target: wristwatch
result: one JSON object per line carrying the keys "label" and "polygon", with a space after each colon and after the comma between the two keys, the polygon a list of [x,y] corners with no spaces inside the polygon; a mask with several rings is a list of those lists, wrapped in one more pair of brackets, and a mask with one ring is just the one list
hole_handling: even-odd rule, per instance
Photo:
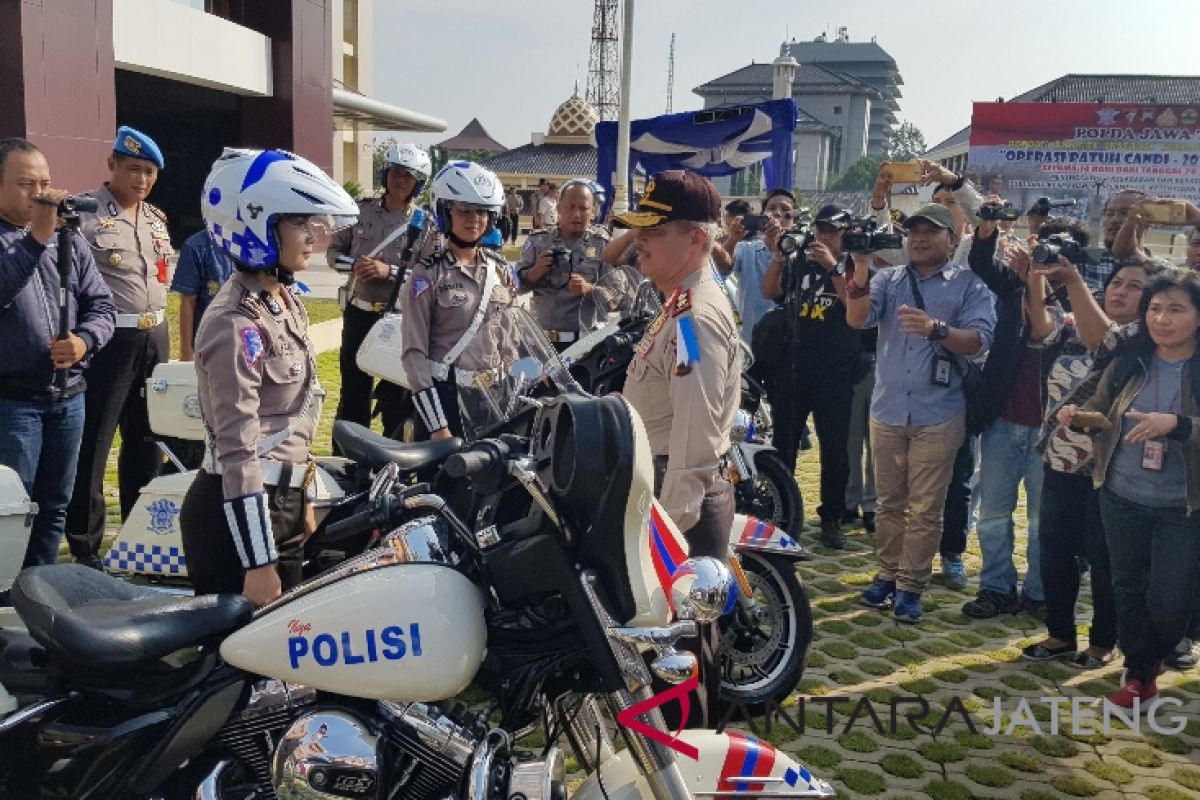
{"label": "wristwatch", "polygon": [[926,337],[928,341],[940,341],[947,338],[949,334],[949,327],[946,322],[937,319],[933,320],[933,328],[928,336]]}

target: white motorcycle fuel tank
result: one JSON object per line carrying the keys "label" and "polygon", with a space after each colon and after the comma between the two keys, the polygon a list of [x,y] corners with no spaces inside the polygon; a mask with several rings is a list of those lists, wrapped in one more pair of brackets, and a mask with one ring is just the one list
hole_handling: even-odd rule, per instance
{"label": "white motorcycle fuel tank", "polygon": [[220,647],[221,656],[231,664],[249,672],[355,697],[403,702],[427,701],[454,696],[468,686],[482,662],[486,641],[482,594],[467,578],[448,566],[425,563],[400,563],[359,571],[347,570],[348,577],[310,591],[303,583],[279,604],[227,638]]}

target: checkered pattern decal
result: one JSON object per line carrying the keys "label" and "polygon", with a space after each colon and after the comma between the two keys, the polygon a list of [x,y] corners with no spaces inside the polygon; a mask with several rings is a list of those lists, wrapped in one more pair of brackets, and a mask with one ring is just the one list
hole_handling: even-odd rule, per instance
{"label": "checkered pattern decal", "polygon": [[104,568],[113,572],[134,573],[142,573],[177,576],[186,576],[187,572],[184,554],[181,547],[166,547],[138,543],[134,544],[117,541],[107,553],[104,560]]}

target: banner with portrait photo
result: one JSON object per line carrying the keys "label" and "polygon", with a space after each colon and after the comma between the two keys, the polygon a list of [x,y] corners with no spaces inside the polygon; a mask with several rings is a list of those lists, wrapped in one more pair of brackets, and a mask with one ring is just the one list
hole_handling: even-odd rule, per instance
{"label": "banner with portrait photo", "polygon": [[1184,198],[1200,204],[1200,102],[1189,105],[1102,103],[974,103],[967,170],[982,189],[995,191],[1025,211],[1040,197],[1055,199],[1075,198],[1077,205],[1055,213],[1076,218],[1097,231],[1106,199],[1120,189],[1137,189],[1159,198]]}

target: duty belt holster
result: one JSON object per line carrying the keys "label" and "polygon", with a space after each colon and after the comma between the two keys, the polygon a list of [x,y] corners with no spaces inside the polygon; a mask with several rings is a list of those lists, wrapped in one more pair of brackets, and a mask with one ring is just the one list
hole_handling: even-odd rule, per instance
{"label": "duty belt holster", "polygon": [[285,462],[281,464],[280,476],[278,483],[275,487],[275,501],[277,507],[282,507],[285,497],[287,491],[290,486],[292,480],[293,464]]}

